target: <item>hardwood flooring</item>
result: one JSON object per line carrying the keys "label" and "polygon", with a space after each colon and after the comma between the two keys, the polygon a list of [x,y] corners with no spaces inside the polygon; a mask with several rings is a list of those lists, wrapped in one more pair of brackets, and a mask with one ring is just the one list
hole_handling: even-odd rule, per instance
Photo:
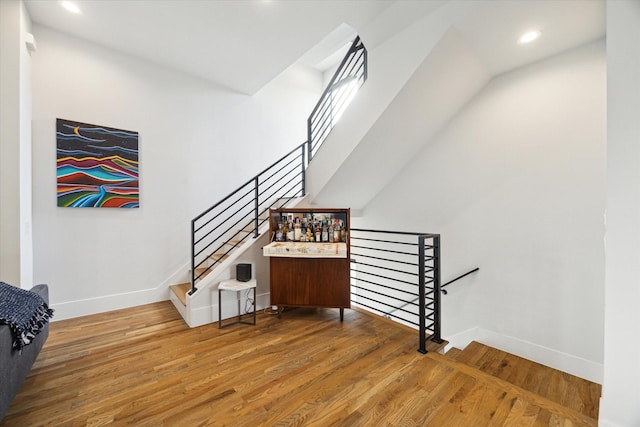
{"label": "hardwood flooring", "polygon": [[449,355],[418,353],[416,332],[357,310],[346,310],[344,322],[340,323],[338,310],[289,310],[281,318],[259,313],[257,326],[235,325],[220,331],[215,324],[189,329],[169,301],[149,305],[52,323],[47,343],[0,426],[97,426],[102,425],[171,426],[476,426],[596,426],[599,386],[475,343],[463,350],[455,350]]}

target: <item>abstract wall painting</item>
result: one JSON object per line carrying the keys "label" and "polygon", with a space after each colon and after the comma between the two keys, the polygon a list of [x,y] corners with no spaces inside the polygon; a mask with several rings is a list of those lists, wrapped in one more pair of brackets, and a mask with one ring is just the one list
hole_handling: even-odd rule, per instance
{"label": "abstract wall painting", "polygon": [[139,172],[138,149],[138,132],[134,132],[61,119],[57,119],[56,126],[57,154],[57,201],[59,207],[139,208]]}

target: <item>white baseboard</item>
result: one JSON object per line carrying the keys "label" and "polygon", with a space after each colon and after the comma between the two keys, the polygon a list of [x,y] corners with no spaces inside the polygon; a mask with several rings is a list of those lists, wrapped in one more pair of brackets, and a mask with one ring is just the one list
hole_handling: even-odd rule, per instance
{"label": "white baseboard", "polygon": [[613,423],[612,422],[605,419],[599,418],[598,421],[598,427],[623,427],[623,426]]}
{"label": "white baseboard", "polygon": [[50,305],[55,311],[52,322],[83,316],[121,309],[127,308],[168,300],[169,296],[168,288],[157,288],[117,294],[93,298],[65,302]]}
{"label": "white baseboard", "polygon": [[476,341],[536,362],[588,380],[599,384],[603,383],[603,364],[595,362],[516,338],[478,327],[474,327],[451,336],[444,337],[450,342],[446,349],[453,347],[464,349],[471,341]]}

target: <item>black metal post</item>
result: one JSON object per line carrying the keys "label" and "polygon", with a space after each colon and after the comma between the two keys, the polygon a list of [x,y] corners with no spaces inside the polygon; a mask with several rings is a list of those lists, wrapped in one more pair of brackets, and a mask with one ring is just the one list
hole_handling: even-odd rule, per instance
{"label": "black metal post", "polygon": [[191,290],[189,291],[189,295],[193,295],[197,290],[195,286],[195,245],[194,241],[195,237],[195,220],[192,220],[191,223]]}
{"label": "black metal post", "polygon": [[308,133],[307,146],[307,157],[309,163],[312,159],[313,155],[312,150],[312,129],[311,116],[310,116],[307,121],[307,129]]}
{"label": "black metal post", "polygon": [[305,163],[305,149],[303,144],[301,151],[301,160],[302,158],[301,165],[302,170],[301,181],[301,187],[302,196],[305,196],[306,192],[306,184]]}
{"label": "black metal post", "polygon": [[254,220],[254,238],[257,238],[259,235],[258,229],[259,225],[259,176],[255,177],[254,185],[254,189],[255,193],[254,198],[255,209]]}
{"label": "black metal post", "polygon": [[440,253],[440,235],[432,236],[433,242],[433,250],[434,254],[433,258],[434,266],[433,276],[434,284],[434,333],[431,339],[433,342],[442,343],[443,341],[441,337],[441,276]]}
{"label": "black metal post", "polygon": [[425,354],[427,353],[426,344],[426,308],[425,285],[425,235],[418,235],[418,267],[419,289],[419,347],[418,352]]}
{"label": "black metal post", "polygon": [[367,49],[366,49],[363,44],[362,49],[363,47],[363,62],[364,66],[363,73],[363,81],[366,81],[368,77],[368,54]]}

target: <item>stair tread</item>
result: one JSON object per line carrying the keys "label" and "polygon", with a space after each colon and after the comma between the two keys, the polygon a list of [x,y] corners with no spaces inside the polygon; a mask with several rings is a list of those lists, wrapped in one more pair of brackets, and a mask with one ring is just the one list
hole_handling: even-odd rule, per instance
{"label": "stair tread", "polygon": [[186,306],[186,296],[187,292],[191,290],[191,284],[189,283],[183,283],[181,284],[171,285],[170,288],[178,297],[182,304]]}
{"label": "stair tread", "polygon": [[207,276],[210,272],[211,274],[212,269],[208,268],[196,268],[195,271],[196,280],[200,280]]}
{"label": "stair tread", "polygon": [[458,355],[463,351],[457,348],[453,347],[452,348],[448,350],[445,354],[445,355],[453,360],[457,360]]}
{"label": "stair tread", "polygon": [[223,254],[217,253],[209,256],[209,258],[210,258],[216,261],[222,261],[229,257],[229,255],[227,254]]}
{"label": "stair tread", "polygon": [[474,341],[456,355],[456,360],[460,362],[531,392],[536,393],[548,399],[556,402],[596,420],[598,414],[599,401],[601,394],[601,386],[595,383],[506,352]]}

